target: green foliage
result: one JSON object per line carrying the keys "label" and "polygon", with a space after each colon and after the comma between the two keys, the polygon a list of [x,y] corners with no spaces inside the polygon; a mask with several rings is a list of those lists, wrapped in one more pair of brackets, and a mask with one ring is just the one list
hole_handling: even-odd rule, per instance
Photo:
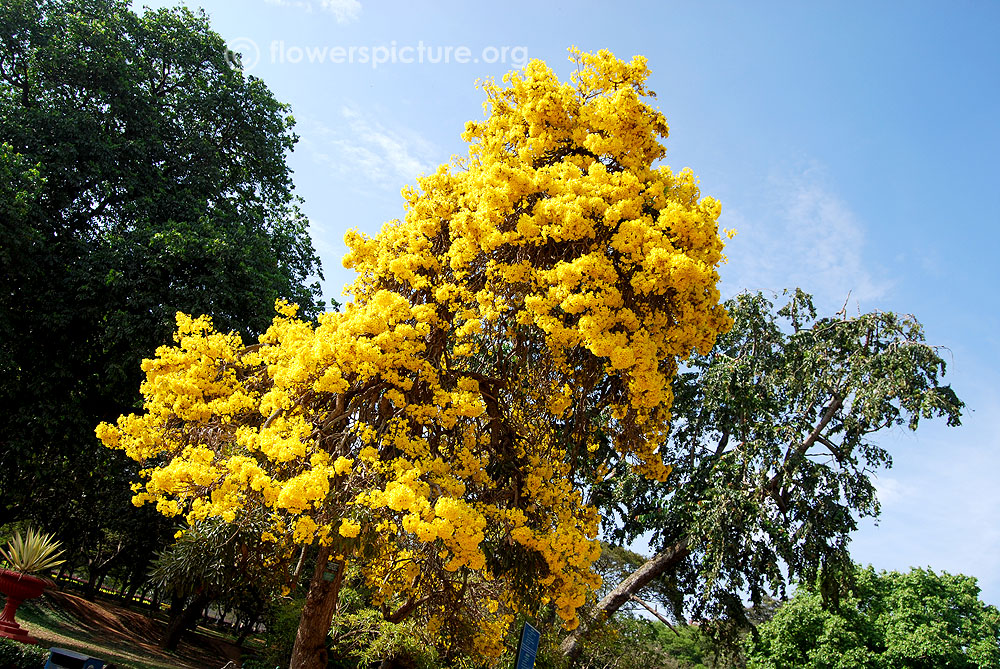
{"label": "green foliage", "polygon": [[[395,667],[411,667],[415,669],[436,669],[442,666],[430,638],[413,623],[388,623],[381,612],[368,606],[364,594],[349,586],[341,590],[338,614],[334,616],[329,639],[329,666],[338,669],[352,669],[371,666],[386,659],[393,660]],[[277,666],[288,666],[305,599],[301,598],[280,600],[272,606],[262,646],[246,666],[270,669]],[[347,580],[359,575],[357,568],[352,568]]]}
{"label": "green foliage", "polygon": [[38,669],[46,663],[48,656],[48,651],[38,646],[20,643],[0,636],[0,667],[7,669]]}
{"label": "green foliage", "polygon": [[699,627],[691,625],[677,625],[674,630],[670,630],[663,626],[657,626],[658,640],[659,644],[671,658],[678,662],[678,667],[689,667],[693,669],[707,669],[716,666],[715,659],[717,654],[717,650],[714,643],[710,637],[702,632]]}
{"label": "green foliage", "polygon": [[813,669],[845,669],[857,667],[875,669],[915,669],[944,667],[968,669],[1000,666],[1000,611],[979,601],[979,589],[974,578],[916,568],[907,573],[889,572],[876,573],[871,567],[855,571],[853,584],[843,592],[836,606],[827,606],[814,586],[800,588],[792,599],[782,606],[771,621],[759,627],[757,634],[746,640],[748,667],[760,669],[780,669],[798,667]]}
{"label": "green foliage", "polygon": [[179,598],[185,599],[197,596],[244,613],[252,615],[264,611],[277,596],[283,584],[288,562],[276,556],[274,545],[260,539],[262,528],[251,523],[230,524],[217,520],[206,520],[186,530],[176,542],[156,556],[150,576],[153,581]]}
{"label": "green foliage", "polygon": [[130,513],[126,482],[136,479],[134,463],[99,446],[92,431],[97,423],[132,411],[139,401],[140,361],[170,339],[175,311],[211,314],[218,327],[255,335],[268,325],[276,297],[298,302],[309,316],[319,310],[318,265],[285,160],[296,140],[288,107],[276,101],[263,82],[229,66],[224,39],[211,30],[206,16],[184,8],[149,10],[137,15],[126,0],[7,0],[0,4],[0,228],[4,241],[0,254],[0,395],[6,414],[0,426],[0,525],[29,516],[62,538],[74,562],[110,568],[138,565],[160,545],[166,524],[154,514]]}
{"label": "green foliage", "polygon": [[650,667],[663,667],[669,669],[710,669],[719,665],[715,664],[715,648],[712,640],[695,626],[679,624],[672,629],[661,623],[629,616],[619,616],[587,637],[580,656],[574,666],[579,669],[646,669]]}
{"label": "green foliage", "polygon": [[243,661],[243,667],[249,669],[272,669],[276,667],[284,667],[289,665],[296,634],[305,601],[304,597],[299,598],[276,600],[271,603],[267,625],[263,640],[263,647],[257,651],[256,655]]}
{"label": "green foliage", "polygon": [[622,522],[612,539],[624,543],[650,531],[654,547],[677,554],[659,577],[662,597],[678,618],[690,617],[703,622],[703,628],[737,641],[749,623],[744,595],[758,607],[770,596],[782,597],[788,577],[808,583],[821,576],[823,592],[835,597],[837,583],[853,570],[847,547],[860,518],[877,516],[879,508],[871,473],[892,464],[890,454],[872,438],[878,431],[897,424],[914,430],[922,419],[944,417],[950,425],[958,425],[963,405],[949,386],[940,383],[946,367],[936,348],[925,342],[921,326],[913,317],[881,312],[818,318],[809,296],[797,289],[783,308],[777,309],[761,294],[741,294],[725,304],[735,323],[708,356],[692,355],[676,379],[671,434],[660,450],[674,470],[665,485],[619,471],[594,489],[593,498],[608,513],[616,512]]}
{"label": "green foliage", "polygon": [[[672,629],[660,622],[654,622],[645,618],[646,612],[639,600],[647,602],[669,602],[673,594],[670,579],[656,578],[637,593],[630,603],[619,609],[619,614],[588,636],[582,653],[575,666],[584,667],[641,667],[654,666],[706,668],[713,665],[713,659],[717,654],[713,641],[696,626],[677,623]],[[597,595],[598,600],[649,559],[626,548],[602,542],[602,553],[595,566],[605,585]]]}
{"label": "green foliage", "polygon": [[335,616],[331,630],[331,647],[330,654],[333,666],[354,667],[366,667],[389,658],[396,666],[417,669],[434,669],[441,665],[433,644],[426,631],[418,628],[418,624],[411,620],[398,623],[387,622],[380,611],[368,607],[353,613],[346,613]]}
{"label": "green foliage", "polygon": [[417,669],[434,669],[445,666],[458,666],[444,663],[435,649],[435,640],[417,623],[411,620],[395,623],[387,621],[384,612],[372,606],[369,592],[360,568],[356,565],[350,565],[346,570],[339,594],[338,608],[331,625],[329,645],[330,666],[341,668],[367,667],[385,660],[393,662],[393,666]]}
{"label": "green foliage", "polygon": [[[7,142],[0,142],[0,229],[4,242],[0,247],[0,261],[3,267],[11,267],[32,244],[39,241],[37,232],[32,224],[36,203],[41,194],[44,183],[39,169],[20,154]],[[0,359],[0,372],[6,371],[10,365],[9,361]]]}
{"label": "green foliage", "polygon": [[6,549],[0,547],[0,553],[7,562],[11,569],[20,572],[29,574],[45,571],[63,563],[61,558],[60,542],[54,539],[51,534],[45,534],[38,531],[30,527],[24,536],[18,531],[8,543]]}

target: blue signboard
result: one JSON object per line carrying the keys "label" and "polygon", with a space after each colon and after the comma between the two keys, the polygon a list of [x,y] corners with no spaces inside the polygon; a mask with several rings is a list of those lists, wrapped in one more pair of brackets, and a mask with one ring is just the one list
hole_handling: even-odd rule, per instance
{"label": "blue signboard", "polygon": [[534,669],[536,656],[539,644],[540,636],[539,631],[530,624],[525,621],[518,647],[517,661],[515,669]]}

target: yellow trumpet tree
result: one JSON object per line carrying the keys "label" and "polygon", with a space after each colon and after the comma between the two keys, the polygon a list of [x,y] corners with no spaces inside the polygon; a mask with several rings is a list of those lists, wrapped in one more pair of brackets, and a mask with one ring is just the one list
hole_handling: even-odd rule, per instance
{"label": "yellow trumpet tree", "polygon": [[572,49],[573,83],[561,83],[545,64],[537,60],[498,83],[486,82],[485,120],[466,124],[467,155],[417,180],[418,188],[405,188],[406,217],[387,223],[375,238],[349,231],[344,265],[358,272],[345,309],[306,323],[285,303],[260,341],[248,347],[236,335],[214,332],[208,318],[179,315],[175,346],[163,347],[145,364],[145,412],[97,428],[103,442],[146,464],[134,503],[155,503],[163,513],[240,522],[241,517],[271,517],[268,540],[320,545],[292,660],[292,667],[325,667],[324,645],[345,563],[358,562],[388,620],[421,615],[447,655],[497,656],[511,621],[551,600],[568,630],[578,625],[577,611],[598,580],[590,568],[598,553],[599,514],[583,502],[579,465],[605,441],[648,476],[662,481],[669,473],[656,449],[667,424],[677,361],[695,350],[706,353],[731,322],[719,303],[717,266],[722,260],[717,201],[701,197],[692,173],[653,165],[665,156],[666,119],[646,102],[646,59],[618,60],[606,51],[588,55]]}

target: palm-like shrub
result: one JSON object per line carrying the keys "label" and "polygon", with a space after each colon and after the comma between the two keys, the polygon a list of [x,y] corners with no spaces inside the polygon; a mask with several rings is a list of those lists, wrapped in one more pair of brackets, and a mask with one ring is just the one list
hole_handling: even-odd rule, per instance
{"label": "palm-like shrub", "polygon": [[41,572],[61,564],[66,560],[60,559],[63,553],[60,549],[60,542],[51,535],[29,528],[26,535],[16,532],[14,536],[8,543],[6,549],[0,547],[0,553],[7,562],[12,570],[28,574]]}

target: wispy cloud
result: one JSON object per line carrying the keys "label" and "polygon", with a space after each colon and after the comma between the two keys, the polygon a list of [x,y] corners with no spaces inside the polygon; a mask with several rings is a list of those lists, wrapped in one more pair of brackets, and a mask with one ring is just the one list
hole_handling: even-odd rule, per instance
{"label": "wispy cloud", "polygon": [[885,476],[877,476],[873,478],[878,499],[883,509],[889,506],[895,505],[905,500],[906,497],[914,492],[910,486],[901,482],[896,478]]}
{"label": "wispy cloud", "polygon": [[436,147],[411,130],[400,127],[389,128],[373,116],[354,105],[345,105],[339,110],[341,123],[335,126],[313,119],[304,120],[301,132],[301,144],[316,162],[327,167],[338,177],[354,180],[360,177],[363,185],[390,190],[398,190],[404,183],[412,183],[417,175],[430,173],[437,152]]}
{"label": "wispy cloud", "polygon": [[731,262],[723,271],[727,286],[733,292],[744,289],[780,292],[784,288],[800,287],[816,296],[817,306],[825,310],[835,306],[839,308],[850,294],[852,303],[866,303],[885,296],[891,287],[891,282],[885,279],[880,268],[871,265],[865,258],[865,227],[848,204],[824,185],[816,170],[807,170],[794,176],[770,179],[766,185],[768,192],[761,205],[725,210],[721,222],[724,227],[738,229],[738,234],[725,251]]}
{"label": "wispy cloud", "polygon": [[335,17],[338,23],[350,23],[359,19],[363,7],[358,0],[319,0],[315,3],[310,0],[265,0],[266,4],[297,9],[312,13],[314,7],[331,14]]}
{"label": "wispy cloud", "polygon": [[359,19],[362,8],[359,0],[321,0],[320,5],[323,10],[334,14],[338,23],[348,23]]}
{"label": "wispy cloud", "polygon": [[304,0],[263,0],[267,4],[282,7],[287,7],[299,9],[306,11],[312,11],[312,3]]}

